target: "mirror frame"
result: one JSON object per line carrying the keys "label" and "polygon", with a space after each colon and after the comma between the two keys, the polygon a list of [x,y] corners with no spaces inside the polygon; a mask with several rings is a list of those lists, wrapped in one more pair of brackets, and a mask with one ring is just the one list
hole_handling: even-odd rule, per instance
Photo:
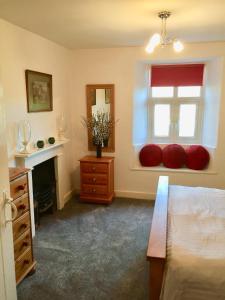
{"label": "mirror frame", "polygon": [[[115,125],[114,105],[114,92],[115,94],[114,88],[114,84],[90,84],[86,85],[86,90],[87,110],[87,118],[91,118],[92,114],[92,106],[90,94],[90,90],[95,89],[110,89],[112,90],[110,102],[110,114],[113,122]],[[102,150],[104,152],[115,152],[115,127],[114,125],[112,133],[109,140],[109,144],[107,147],[103,147]],[[90,133],[88,130],[88,150],[91,151],[95,151],[96,149],[92,142],[92,138]]]}

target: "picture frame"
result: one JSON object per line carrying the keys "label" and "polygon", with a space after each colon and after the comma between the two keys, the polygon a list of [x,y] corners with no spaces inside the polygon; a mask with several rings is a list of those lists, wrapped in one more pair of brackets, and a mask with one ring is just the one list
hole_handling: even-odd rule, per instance
{"label": "picture frame", "polygon": [[27,103],[27,111],[30,112],[42,112],[51,111],[53,110],[52,89],[52,75],[35,71],[29,70],[25,70],[26,87]]}

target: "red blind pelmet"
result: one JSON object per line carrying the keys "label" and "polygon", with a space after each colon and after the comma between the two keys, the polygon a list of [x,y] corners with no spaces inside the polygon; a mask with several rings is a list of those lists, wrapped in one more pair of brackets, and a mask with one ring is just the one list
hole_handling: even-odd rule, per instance
{"label": "red blind pelmet", "polygon": [[168,86],[172,86],[176,87],[179,86],[202,86],[203,84],[203,78],[204,64],[178,64],[176,65],[153,65],[151,68],[151,86],[153,87]]}

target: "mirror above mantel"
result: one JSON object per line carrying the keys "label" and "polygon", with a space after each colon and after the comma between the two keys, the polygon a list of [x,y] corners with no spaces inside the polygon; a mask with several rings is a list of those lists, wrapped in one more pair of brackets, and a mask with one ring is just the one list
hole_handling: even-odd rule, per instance
{"label": "mirror above mantel", "polygon": [[[89,119],[93,116],[91,115],[96,115],[98,112],[103,113],[109,115],[111,120],[112,120],[113,124],[115,123],[114,108],[114,85],[112,84],[92,84],[86,86],[87,108],[87,118]],[[115,152],[115,126],[114,127],[113,125],[112,132],[109,138],[102,149],[102,151],[107,152]],[[90,131],[88,131],[88,150],[90,151],[94,151],[96,150],[96,146],[94,145],[92,136]]]}

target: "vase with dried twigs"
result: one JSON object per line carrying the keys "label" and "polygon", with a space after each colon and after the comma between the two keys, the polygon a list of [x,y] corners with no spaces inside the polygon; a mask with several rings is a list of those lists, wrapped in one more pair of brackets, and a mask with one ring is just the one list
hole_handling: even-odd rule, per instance
{"label": "vase with dried twigs", "polygon": [[96,157],[100,158],[102,155],[102,148],[108,146],[108,142],[110,137],[112,133],[113,128],[115,125],[115,123],[112,119],[110,113],[103,112],[99,111],[96,111],[98,112],[92,114],[91,118],[87,118],[83,117],[83,124],[87,127],[89,134],[92,138],[93,143],[96,147]]}

